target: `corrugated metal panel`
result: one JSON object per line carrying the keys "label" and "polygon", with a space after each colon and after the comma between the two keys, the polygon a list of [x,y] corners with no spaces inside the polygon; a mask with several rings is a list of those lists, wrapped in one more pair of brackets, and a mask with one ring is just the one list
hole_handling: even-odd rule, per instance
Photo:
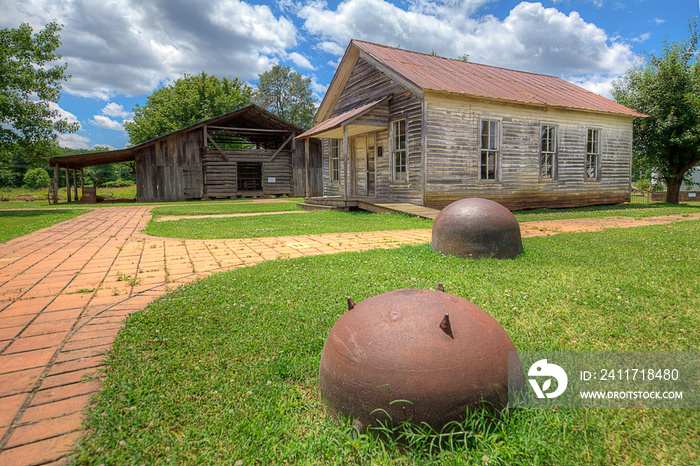
{"label": "corrugated metal panel", "polygon": [[326,120],[298,136],[294,139],[301,139],[313,136],[326,131],[343,126],[357,117],[367,112],[376,106],[382,103],[388,99],[388,96],[387,96],[361,106],[349,111]]}
{"label": "corrugated metal panel", "polygon": [[463,94],[481,97],[560,107],[621,114],[637,117],[641,117],[645,115],[556,77],[518,71],[456,60],[393,48],[361,41],[353,40],[352,44],[412,82],[424,90],[429,90]]}

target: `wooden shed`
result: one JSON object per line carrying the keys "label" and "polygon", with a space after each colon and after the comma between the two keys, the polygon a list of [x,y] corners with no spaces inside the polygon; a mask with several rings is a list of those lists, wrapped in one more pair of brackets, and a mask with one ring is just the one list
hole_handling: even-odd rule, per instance
{"label": "wooden shed", "polygon": [[540,207],[563,207],[620,203],[630,200],[633,119],[644,115],[558,78],[471,63],[354,40],[349,45],[316,115],[313,128],[297,138],[323,138],[323,198],[309,201],[386,199],[439,208],[464,197],[482,197],[497,201],[512,209]]}
{"label": "wooden shed", "polygon": [[303,131],[254,104],[196,124],[130,148],[114,151],[57,157],[48,160],[58,172],[58,167],[74,170],[89,166],[128,161],[134,161],[137,189],[138,202],[167,201],[224,197],[289,196],[314,196],[322,194],[321,148],[320,141],[312,139],[308,144],[300,144],[294,138]]}

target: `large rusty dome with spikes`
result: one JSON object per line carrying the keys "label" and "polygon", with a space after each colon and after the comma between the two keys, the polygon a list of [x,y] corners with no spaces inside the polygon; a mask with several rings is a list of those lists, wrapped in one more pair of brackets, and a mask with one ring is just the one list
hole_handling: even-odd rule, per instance
{"label": "large rusty dome with spikes", "polygon": [[[509,336],[493,317],[467,300],[444,292],[440,284],[438,291],[419,289],[401,289],[371,297],[357,304],[349,300],[349,309],[333,326],[322,350],[319,373],[320,391],[328,412],[335,416],[351,417],[355,426],[363,433],[369,425],[387,422],[397,425],[403,422],[418,424],[425,423],[438,430],[450,422],[464,420],[468,410],[482,408],[482,401],[498,411],[508,404],[508,352],[517,351]],[[511,373],[512,382],[522,385],[524,378],[521,366]]]}

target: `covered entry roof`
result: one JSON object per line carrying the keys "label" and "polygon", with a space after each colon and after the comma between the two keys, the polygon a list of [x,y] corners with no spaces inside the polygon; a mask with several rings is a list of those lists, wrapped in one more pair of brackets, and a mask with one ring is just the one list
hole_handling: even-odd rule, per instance
{"label": "covered entry roof", "polygon": [[[383,98],[369,103],[329,119],[316,126],[296,138],[299,139],[310,137],[329,138],[343,138],[343,127],[349,125],[375,108],[386,101],[391,96],[387,96]],[[348,127],[349,136],[368,132],[378,129],[376,128],[386,129],[388,123],[380,125],[365,121],[358,124],[354,124]]]}
{"label": "covered entry roof", "polygon": [[242,134],[249,130],[271,130],[267,132],[257,131],[246,139],[264,147],[271,146],[279,147],[292,132],[301,134],[302,130],[262,108],[255,105],[251,105],[195,124],[182,129],[128,148],[110,151],[86,153],[47,158],[51,166],[67,167],[73,169],[124,162],[135,161],[135,155],[141,149],[178,134],[198,130],[205,126],[215,127],[220,126],[233,129]]}

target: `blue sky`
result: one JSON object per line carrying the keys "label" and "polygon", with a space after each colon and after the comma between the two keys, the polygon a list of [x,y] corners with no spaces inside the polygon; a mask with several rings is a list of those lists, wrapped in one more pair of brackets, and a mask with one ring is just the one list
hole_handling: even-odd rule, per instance
{"label": "blue sky", "polygon": [[349,40],[354,38],[426,53],[433,51],[450,58],[469,53],[469,61],[557,76],[609,97],[610,83],[633,64],[641,52],[660,52],[664,40],[676,41],[688,36],[688,20],[700,14],[700,0],[558,0],[524,1],[482,0],[355,0],[334,1],[302,0],[253,1],[233,0],[4,0],[0,5],[0,28],[16,27],[24,21],[37,29],[54,20],[63,25],[61,53],[72,77],[64,86],[59,106],[65,118],[80,123],[81,131],[60,137],[61,146],[90,149],[96,145],[123,148],[129,141],[122,124],[131,117],[134,104],[144,104],[150,93],[184,75],[204,72],[221,77],[237,77],[255,86],[258,75],[278,63],[290,66],[312,80],[314,93],[320,102]]}

